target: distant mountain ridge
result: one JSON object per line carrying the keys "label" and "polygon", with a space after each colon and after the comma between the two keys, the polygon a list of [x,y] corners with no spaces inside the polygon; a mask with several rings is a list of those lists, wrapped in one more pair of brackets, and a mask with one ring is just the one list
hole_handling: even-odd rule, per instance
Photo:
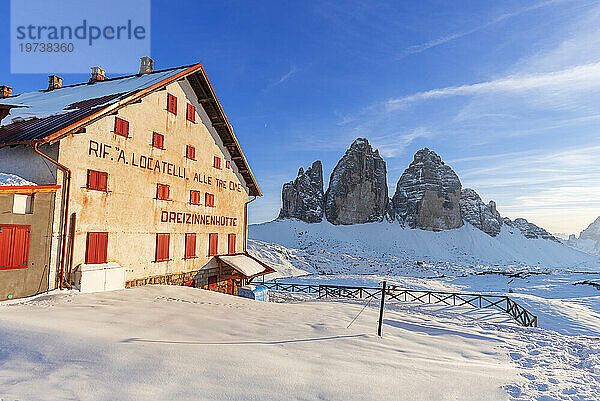
{"label": "distant mountain ridge", "polygon": [[306,172],[301,168],[295,180],[284,184],[282,192],[282,207],[278,219],[294,218],[309,223],[318,223],[325,219],[335,225],[350,225],[372,222],[395,221],[404,227],[415,228],[431,231],[440,231],[459,228],[468,223],[492,237],[498,236],[503,226],[519,230],[526,238],[535,239],[539,238],[560,242],[557,238],[544,229],[520,217],[513,221],[500,215],[493,200],[486,205],[474,189],[463,188],[459,177],[434,151],[424,148],[415,153],[413,160],[400,177],[392,199],[388,196],[386,163],[377,150],[373,150],[367,139],[358,137],[351,145],[332,172],[327,190],[323,191],[322,164],[317,160]]}

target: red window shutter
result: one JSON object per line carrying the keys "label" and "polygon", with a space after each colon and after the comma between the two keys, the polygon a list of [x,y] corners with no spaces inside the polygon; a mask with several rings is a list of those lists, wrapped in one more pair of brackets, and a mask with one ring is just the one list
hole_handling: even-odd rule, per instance
{"label": "red window shutter", "polygon": [[159,149],[164,149],[164,135],[154,132],[153,135],[152,142],[152,146]]}
{"label": "red window shutter", "polygon": [[107,262],[107,256],[108,234],[107,232],[88,232],[87,237],[87,242],[85,262],[87,264],[98,264]]}
{"label": "red window shutter", "polygon": [[191,122],[195,122],[195,106],[188,104],[187,106],[186,119]]}
{"label": "red window shutter", "polygon": [[228,159],[226,162],[226,168],[229,169],[231,168],[230,162]]}
{"label": "red window shutter", "polygon": [[30,232],[30,226],[3,225],[5,226],[0,226],[0,269],[26,268],[28,263]]}
{"label": "red window shutter", "polygon": [[214,156],[214,160],[213,167],[218,168],[216,169],[221,169],[221,158],[217,156]]}
{"label": "red window shutter", "polygon": [[159,262],[162,261],[168,261],[169,259],[170,234],[166,233],[156,233],[156,252],[155,261]]}
{"label": "red window shutter", "polygon": [[205,206],[210,207],[214,207],[214,194],[206,193],[205,194]]}
{"label": "red window shutter", "polygon": [[195,258],[196,256],[196,234],[194,233],[187,233],[185,236],[185,257],[186,259]]}
{"label": "red window shutter", "polygon": [[156,198],[160,200],[169,200],[170,192],[170,186],[165,184],[157,184],[157,193]]}
{"label": "red window shutter", "polygon": [[218,254],[218,234],[216,233],[212,233],[210,234],[209,235],[209,256],[213,256]]}
{"label": "red window shutter", "polygon": [[200,205],[201,203],[201,192],[193,190],[191,190],[190,193],[190,204],[196,205]]}
{"label": "red window shutter", "polygon": [[128,137],[129,135],[129,122],[125,120],[118,117],[115,117],[115,127],[114,132],[119,135],[121,136]]}
{"label": "red window shutter", "polygon": [[191,145],[187,145],[186,148],[186,158],[193,160],[195,160],[195,148],[192,146]]}
{"label": "red window shutter", "polygon": [[93,170],[88,170],[87,179],[87,188],[90,189],[103,191],[107,191],[107,183],[108,175],[106,172],[102,172]]}
{"label": "red window shutter", "polygon": [[228,237],[228,253],[231,254],[235,254],[236,252],[236,234],[229,234]]}
{"label": "red window shutter", "polygon": [[168,94],[167,95],[167,110],[172,113],[176,115],[177,113],[177,99],[174,95]]}

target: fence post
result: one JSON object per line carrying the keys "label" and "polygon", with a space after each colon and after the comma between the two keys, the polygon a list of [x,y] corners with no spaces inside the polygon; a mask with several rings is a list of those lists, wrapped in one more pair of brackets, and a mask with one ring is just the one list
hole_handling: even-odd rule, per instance
{"label": "fence post", "polygon": [[382,287],[381,300],[379,316],[378,329],[378,336],[382,336],[382,324],[384,308],[385,300],[386,284],[388,283],[385,281],[383,281]]}

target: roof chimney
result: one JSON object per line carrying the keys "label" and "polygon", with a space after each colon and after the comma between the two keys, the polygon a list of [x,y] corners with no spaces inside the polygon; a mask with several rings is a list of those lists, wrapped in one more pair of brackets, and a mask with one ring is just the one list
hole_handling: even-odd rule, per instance
{"label": "roof chimney", "polygon": [[91,67],[91,78],[89,82],[92,83],[99,81],[104,81],[106,77],[105,76],[105,70],[99,67]]}
{"label": "roof chimney", "polygon": [[1,87],[0,85],[0,98],[4,98],[12,96],[12,87],[2,85]]}
{"label": "roof chimney", "polygon": [[141,74],[151,73],[153,70],[153,61],[150,57],[146,56],[140,58],[141,61],[139,74],[140,73]]}
{"label": "roof chimney", "polygon": [[63,78],[60,77],[56,75],[51,75],[47,78],[49,78],[49,82],[48,89],[50,91],[54,89],[58,89],[62,87],[62,84]]}

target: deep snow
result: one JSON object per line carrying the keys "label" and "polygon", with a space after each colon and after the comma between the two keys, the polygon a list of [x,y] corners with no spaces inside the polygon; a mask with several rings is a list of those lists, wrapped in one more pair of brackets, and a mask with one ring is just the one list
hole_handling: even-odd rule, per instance
{"label": "deep snow", "polygon": [[428,261],[434,263],[457,263],[463,265],[506,265],[576,268],[600,270],[600,257],[586,254],[551,240],[525,238],[519,230],[504,226],[499,236],[491,237],[467,223],[461,228],[436,232],[405,228],[395,222],[370,223],[345,226],[335,226],[328,222],[310,224],[294,219],[274,221],[250,226],[249,233],[250,238],[282,245],[288,248],[310,250],[321,249],[334,252],[352,250],[355,255],[379,256],[385,260],[395,259],[397,264],[417,260]]}

